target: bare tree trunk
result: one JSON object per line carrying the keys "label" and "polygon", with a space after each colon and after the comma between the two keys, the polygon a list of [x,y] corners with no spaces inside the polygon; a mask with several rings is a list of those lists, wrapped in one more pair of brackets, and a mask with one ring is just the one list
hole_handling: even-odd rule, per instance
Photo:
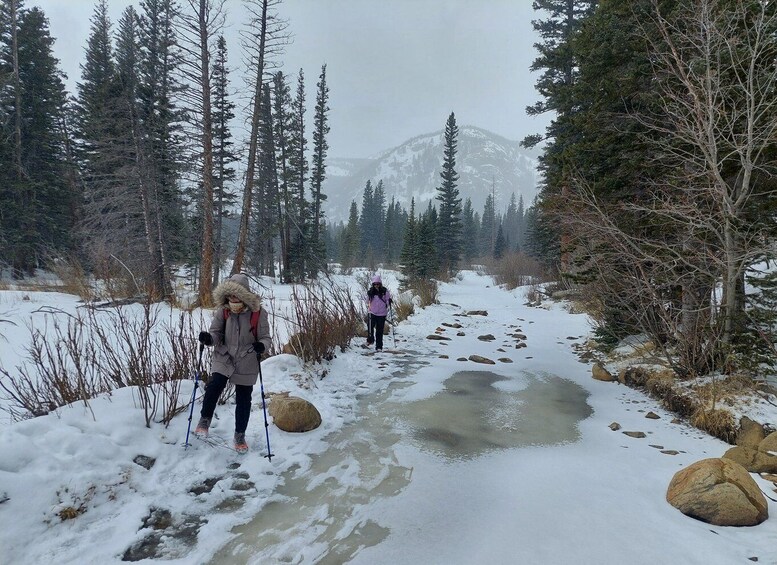
{"label": "bare tree trunk", "polygon": [[243,266],[248,238],[248,226],[251,213],[253,188],[257,157],[258,136],[261,113],[261,100],[267,27],[267,16],[268,0],[263,0],[260,27],[260,40],[255,79],[255,85],[252,111],[250,140],[240,225],[238,235],[238,241],[231,273],[235,274],[240,272]]}
{"label": "bare tree trunk", "polygon": [[203,213],[203,234],[201,262],[199,282],[199,302],[201,306],[210,306],[212,301],[213,239],[213,171],[212,128],[209,57],[207,16],[208,6],[208,0],[200,0],[198,17],[199,21],[200,55],[200,77],[202,96],[202,127],[203,165],[202,169],[203,199],[202,205]]}

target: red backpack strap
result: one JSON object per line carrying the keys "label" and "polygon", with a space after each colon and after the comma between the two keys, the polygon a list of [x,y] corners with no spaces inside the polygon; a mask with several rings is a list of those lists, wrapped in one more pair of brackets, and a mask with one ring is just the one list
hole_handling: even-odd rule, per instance
{"label": "red backpack strap", "polygon": [[[257,339],[258,329],[258,323],[260,315],[261,309],[251,312],[250,321],[250,325],[251,331],[254,336],[255,340]],[[223,317],[226,322],[231,313],[228,308],[223,308]]]}
{"label": "red backpack strap", "polygon": [[258,325],[261,309],[256,311],[252,311],[250,319],[250,324],[251,330],[254,336],[255,340],[257,339],[258,329]]}

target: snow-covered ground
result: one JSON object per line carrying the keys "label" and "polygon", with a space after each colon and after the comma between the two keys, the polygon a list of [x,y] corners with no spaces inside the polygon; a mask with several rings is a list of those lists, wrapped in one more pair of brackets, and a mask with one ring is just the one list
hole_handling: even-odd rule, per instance
{"label": "snow-covered ground", "polygon": [[[752,529],[715,527],[684,516],[665,501],[666,488],[675,472],[700,459],[721,456],[729,446],[685,425],[671,423],[672,415],[638,392],[616,384],[593,381],[589,364],[580,363],[571,346],[586,339],[591,329],[585,315],[570,314],[561,303],[526,307],[523,288],[509,292],[494,286],[490,278],[466,271],[452,284],[440,285],[440,305],[425,308],[397,327],[397,352],[367,355],[358,346],[340,354],[325,367],[307,368],[292,356],[278,355],[262,363],[265,391],[289,391],[312,402],[322,414],[323,425],[310,433],[290,434],[269,426],[273,458],[267,460],[259,386],[254,391],[254,408],[248,434],[251,451],[246,456],[198,442],[184,450],[188,413],[177,416],[168,428],[158,424],[148,429],[130,388],[83,405],[76,403],[45,416],[12,424],[6,416],[0,424],[0,557],[2,564],[119,563],[127,549],[152,534],[152,525],[143,526],[152,508],[170,511],[170,517],[154,524],[179,526],[176,535],[161,538],[156,554],[170,563],[207,563],[233,536],[232,527],[251,521],[276,494],[286,472],[312,473],[311,461],[331,449],[330,439],[359,417],[359,400],[401,380],[407,385],[392,393],[391,402],[413,402],[434,396],[457,370],[488,370],[507,379],[497,384],[509,391],[526,385],[527,374],[537,381],[558,375],[585,390],[593,414],[579,424],[577,441],[493,451],[458,460],[438,457],[408,442],[397,442],[393,460],[413,471],[402,491],[372,501],[354,512],[342,535],[369,520],[387,531],[382,542],[355,553],[352,563],[527,564],[724,564],[757,562],[777,565],[777,530],[774,526],[776,504],[769,501],[770,519]],[[3,325],[0,362],[9,372],[22,362],[29,337],[25,324],[43,327],[46,306],[71,314],[79,305],[75,298],[64,294],[0,291],[0,319],[15,321],[16,326]],[[254,563],[337,563],[316,542],[320,532],[311,528],[295,530],[293,539],[279,535],[278,551],[257,548]],[[326,479],[336,485],[359,482],[358,461],[347,460]],[[233,406],[220,406],[214,432],[231,436]],[[428,365],[402,369],[402,352],[411,350]],[[624,431],[644,431],[646,439],[635,439],[607,427],[616,420]],[[475,354],[499,361],[491,366],[456,359]],[[224,477],[206,494],[190,492],[214,477]],[[287,288],[275,284],[271,291],[279,304],[289,295]],[[80,516],[63,521],[58,514],[69,506],[80,510]],[[133,461],[139,454],[156,459],[150,470]],[[774,497],[772,484],[754,476],[762,490]],[[426,340],[440,327],[449,341]],[[525,334],[526,347],[516,348],[515,332]],[[388,288],[396,290],[396,277],[384,272]],[[486,310],[488,315],[460,316],[470,310]],[[185,383],[181,394],[191,395],[192,383]],[[478,340],[483,334],[494,334],[494,341]],[[463,326],[457,330],[441,324],[455,322]],[[386,348],[393,347],[393,336],[386,336]],[[661,419],[645,419],[648,410]]]}

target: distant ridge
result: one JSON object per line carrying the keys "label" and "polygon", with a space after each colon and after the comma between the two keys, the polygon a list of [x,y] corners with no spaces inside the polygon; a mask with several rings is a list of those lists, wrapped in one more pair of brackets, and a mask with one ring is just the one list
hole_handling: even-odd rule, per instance
{"label": "distant ridge", "polygon": [[[346,221],[352,200],[361,209],[362,193],[368,179],[375,183],[383,179],[387,203],[394,197],[404,208],[409,209],[411,197],[416,199],[416,211],[422,211],[436,195],[443,156],[444,137],[442,131],[416,136],[396,147],[385,150],[372,159],[329,159],[327,163],[327,178],[322,189],[328,198],[324,206],[329,222]],[[458,188],[463,201],[471,198],[475,212],[482,213],[486,197],[494,186],[497,211],[503,211],[507,206],[512,193],[522,197],[527,207],[537,194],[536,159],[517,142],[509,140],[492,132],[473,126],[459,126],[456,167],[460,177]]]}

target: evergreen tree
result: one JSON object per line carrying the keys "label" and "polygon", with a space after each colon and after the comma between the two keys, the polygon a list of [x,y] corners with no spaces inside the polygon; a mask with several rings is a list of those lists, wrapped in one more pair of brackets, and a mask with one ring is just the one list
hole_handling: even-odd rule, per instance
{"label": "evergreen tree", "polygon": [[223,35],[218,37],[216,47],[216,55],[214,59],[212,78],[213,93],[212,98],[213,114],[214,208],[214,241],[215,245],[214,254],[213,285],[217,284],[221,279],[221,267],[225,259],[224,246],[224,220],[230,217],[229,208],[237,202],[237,195],[233,185],[236,180],[236,171],[233,164],[239,160],[235,150],[229,123],[235,118],[235,105],[229,97],[229,70],[227,64],[228,54],[226,41]]}
{"label": "evergreen tree", "polygon": [[360,256],[368,260],[368,265],[371,266],[374,260],[376,251],[374,245],[372,235],[373,234],[375,217],[374,208],[374,193],[372,183],[368,178],[365,184],[362,197],[361,213],[359,217],[359,228],[361,241],[360,246]]}
{"label": "evergreen tree", "polygon": [[[532,5],[535,10],[544,12],[547,18],[531,22],[544,41],[534,45],[539,54],[531,66],[531,71],[542,71],[535,87],[544,99],[527,109],[527,114],[536,115],[550,111],[555,112],[555,117],[547,128],[544,138],[552,141],[540,158],[540,170],[543,177],[541,192],[543,196],[543,204],[551,205],[553,196],[562,194],[569,189],[568,173],[564,166],[564,150],[579,140],[570,124],[576,111],[575,101],[571,92],[578,77],[579,64],[572,46],[583,21],[594,12],[598,2],[594,0],[534,0]],[[567,238],[568,234],[561,234],[561,227],[546,207],[541,207],[535,221],[538,228],[557,235],[542,253],[549,261],[558,261],[560,257],[561,240]],[[523,143],[528,148],[543,140],[543,136],[535,135],[526,138]]]}
{"label": "evergreen tree", "polygon": [[281,228],[281,202],[279,196],[279,184],[276,158],[272,102],[269,84],[264,84],[263,89],[259,129],[258,150],[259,156],[256,168],[257,178],[254,184],[256,205],[252,207],[255,219],[254,224],[255,228],[252,232],[252,240],[254,244],[254,265],[258,273],[275,277],[275,242]]}
{"label": "evergreen tree", "polygon": [[475,215],[473,209],[471,199],[467,198],[464,203],[462,211],[462,258],[467,264],[471,263],[472,259],[478,255],[478,249],[479,229],[478,220]]}
{"label": "evergreen tree", "polygon": [[386,211],[384,231],[384,246],[383,255],[384,261],[390,264],[394,264],[399,260],[399,256],[402,249],[403,237],[404,229],[407,223],[407,215],[402,209],[399,203],[392,199]]}
{"label": "evergreen tree", "polygon": [[406,281],[411,280],[419,275],[419,251],[418,247],[419,237],[419,225],[416,220],[415,213],[415,200],[411,197],[411,205],[406,224],[401,254],[400,255],[400,263],[401,269]]}
{"label": "evergreen tree", "polygon": [[290,258],[289,270],[293,281],[302,281],[305,276],[310,258],[308,254],[311,250],[309,244],[311,240],[311,232],[310,205],[305,195],[305,184],[307,179],[308,167],[306,156],[307,144],[304,116],[306,109],[305,103],[304,74],[301,68],[298,74],[296,93],[290,108],[288,133],[289,137],[289,149],[288,172],[290,176],[290,188],[292,192],[292,221],[289,259]]}
{"label": "evergreen tree", "polygon": [[437,211],[430,202],[419,223],[417,234],[416,246],[418,261],[418,276],[428,279],[436,276],[440,268],[440,263],[437,253],[437,232],[438,216]]}
{"label": "evergreen tree", "polygon": [[502,225],[500,224],[497,232],[497,236],[495,241],[493,253],[493,257],[496,259],[501,259],[504,255],[508,247],[506,239],[504,236],[503,229]]}
{"label": "evergreen tree", "polygon": [[170,284],[170,262],[182,258],[187,235],[183,218],[183,208],[178,181],[180,159],[180,114],[173,102],[173,95],[181,89],[174,79],[179,60],[174,23],[176,8],[174,0],[140,0],[141,16],[138,23],[140,54],[140,80],[138,86],[140,118],[137,123],[140,128],[138,139],[142,144],[140,149],[143,153],[145,194],[148,201],[148,221],[153,226],[154,242],[153,265],[152,271],[155,277],[154,292],[169,296],[172,291]]}
{"label": "evergreen tree", "polygon": [[342,237],[341,262],[344,267],[349,268],[355,266],[358,262],[360,254],[360,242],[361,238],[359,226],[359,218],[357,205],[355,201],[352,201],[349,212],[349,218]]}
{"label": "evergreen tree", "polygon": [[296,219],[295,200],[293,195],[294,185],[294,176],[290,161],[293,146],[290,137],[292,115],[290,110],[292,105],[290,90],[282,72],[278,71],[273,77],[273,118],[276,161],[278,171],[279,191],[279,215],[281,250],[281,277],[283,282],[291,282],[293,278],[291,266],[291,245],[292,231],[298,224]]}
{"label": "evergreen tree", "polygon": [[313,206],[310,248],[311,266],[311,275],[315,275],[316,271],[325,265],[326,250],[321,239],[323,232],[323,213],[321,206],[326,199],[326,195],[322,193],[322,186],[326,176],[326,160],[328,149],[328,143],[326,137],[329,132],[328,116],[329,108],[328,104],[329,90],[326,81],[326,65],[323,64],[317,85],[317,91],[313,132],[312,136],[314,144],[311,172],[312,207]]}
{"label": "evergreen tree", "polygon": [[481,224],[479,246],[479,254],[482,256],[492,256],[493,250],[496,237],[497,223],[494,199],[490,192],[486,198],[482,215]]}
{"label": "evergreen tree", "polygon": [[456,159],[458,128],[456,124],[454,112],[449,115],[446,125],[444,136],[444,155],[441,175],[442,183],[437,189],[438,193],[436,198],[440,203],[437,225],[437,246],[441,268],[450,274],[454,273],[460,260],[462,247],[461,200],[457,186],[459,176],[456,170]]}
{"label": "evergreen tree", "polygon": [[50,35],[46,18],[38,8],[24,9],[19,1],[4,5],[1,56],[3,73],[14,78],[0,92],[0,112],[3,116],[2,161],[5,166],[0,178],[3,186],[0,190],[0,261],[11,265],[15,274],[30,273],[41,264],[47,255],[63,252],[70,247],[75,205],[74,187],[67,183],[69,176],[65,148],[66,97],[61,72],[52,53],[53,40]]}

